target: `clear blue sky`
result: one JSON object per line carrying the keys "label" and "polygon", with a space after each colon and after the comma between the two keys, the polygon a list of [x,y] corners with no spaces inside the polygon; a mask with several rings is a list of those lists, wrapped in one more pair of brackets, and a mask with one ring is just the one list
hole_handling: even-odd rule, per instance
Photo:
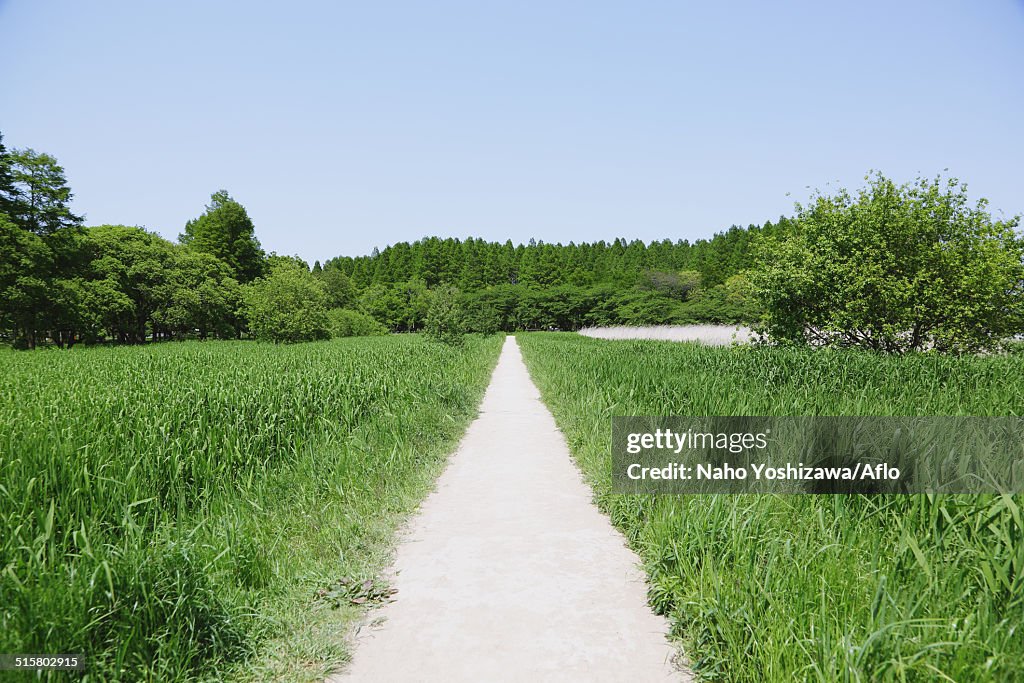
{"label": "clear blue sky", "polygon": [[699,238],[736,224],[774,219],[826,182],[856,186],[871,167],[902,181],[948,168],[1008,216],[1024,210],[1024,3],[1019,0],[807,2],[478,2],[337,2],[302,0],[271,2],[0,0],[0,127],[7,145],[49,152],[61,160],[87,222],[142,225],[173,239],[220,187],[248,207],[264,247],[312,261],[430,235],[567,242],[614,238]]}

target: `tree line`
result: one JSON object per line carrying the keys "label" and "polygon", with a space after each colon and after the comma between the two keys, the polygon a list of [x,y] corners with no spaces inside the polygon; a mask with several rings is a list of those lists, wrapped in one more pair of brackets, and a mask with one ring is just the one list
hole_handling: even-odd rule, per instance
{"label": "tree line", "polygon": [[0,331],[14,347],[32,348],[47,340],[63,348],[79,342],[113,341],[131,343],[187,336],[238,336],[244,332],[243,287],[268,272],[273,260],[261,248],[246,210],[223,191],[214,194],[204,214],[188,223],[177,244],[139,227],[117,225],[83,227],[83,218],[70,211],[71,193],[64,170],[52,156],[29,149],[7,150],[0,138]]}
{"label": "tree line", "polygon": [[757,243],[789,230],[789,218],[781,217],[777,222],[731,228],[708,239],[646,242],[620,239],[587,243],[551,244],[531,239],[528,244],[490,242],[480,239],[426,238],[413,243],[401,242],[363,257],[338,257],[314,266],[313,271],[330,280],[334,289],[349,292],[349,298],[393,330],[417,330],[426,317],[421,303],[426,292],[441,286],[455,287],[461,292],[469,328],[482,331],[541,329],[573,330],[588,325],[626,325],[701,322],[743,322],[755,320],[759,310],[751,295],[747,273],[754,264]]}
{"label": "tree line", "polygon": [[741,320],[752,314],[743,270],[751,264],[751,243],[758,234],[776,232],[785,222],[731,229],[708,240],[646,243],[622,240],[568,245],[429,238],[411,244],[403,242],[362,257],[337,257],[310,267],[299,258],[264,253],[247,210],[224,190],[214,193],[203,214],[188,222],[176,243],[141,227],[122,225],[87,226],[70,208],[72,194],[63,169],[53,156],[29,148],[7,150],[0,136],[0,335],[15,347],[32,348],[47,341],[61,347],[98,342],[140,343],[148,340],[256,336],[283,341],[388,331],[418,331],[425,327],[434,291],[456,300],[468,332],[547,328],[574,329],[587,324],[634,324],[692,320]]}
{"label": "tree line", "polygon": [[297,257],[264,252],[246,209],[223,190],[213,194],[203,213],[187,223],[175,243],[140,227],[119,225],[88,226],[70,210],[71,190],[55,157],[29,149],[6,150],[0,134],[0,337],[17,348],[103,342],[136,343],[169,339],[250,337],[287,342],[342,336],[420,331],[450,342],[463,333],[702,322],[755,324],[775,343],[858,347],[884,352],[922,351],[974,352],[994,349],[1024,330],[1024,243],[1017,231],[1019,217],[994,221],[984,200],[970,204],[964,183],[939,177],[899,185],[877,173],[856,193],[817,194],[793,216],[746,227],[733,226],[709,239],[551,244],[531,239],[527,244],[433,237],[390,245],[367,256],[340,256],[311,266]]}

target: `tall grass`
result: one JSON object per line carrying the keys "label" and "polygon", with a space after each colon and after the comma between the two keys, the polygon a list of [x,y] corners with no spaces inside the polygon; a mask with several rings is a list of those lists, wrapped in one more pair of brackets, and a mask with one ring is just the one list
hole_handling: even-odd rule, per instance
{"label": "tall grass", "polygon": [[[259,649],[314,618],[316,589],[344,577],[368,577],[381,564],[396,518],[421,495],[476,406],[500,349],[499,339],[476,339],[458,350],[407,337],[344,340],[284,347],[238,341],[0,354],[0,653],[86,653],[91,680],[177,680],[226,675],[233,662],[266,660]],[[288,654],[304,659],[312,679],[344,655],[338,638],[332,647]]]}
{"label": "tall grass", "polygon": [[643,557],[651,580],[650,599],[655,609],[669,616],[696,671],[707,681],[1024,681],[1024,532],[1020,496],[782,496],[772,495],[616,496],[610,494],[610,420],[617,415],[1021,415],[1024,410],[1024,359],[1018,356],[955,359],[931,355],[887,357],[866,353],[753,348],[719,348],[651,341],[607,341],[544,333],[520,336],[525,360],[603,507]]}

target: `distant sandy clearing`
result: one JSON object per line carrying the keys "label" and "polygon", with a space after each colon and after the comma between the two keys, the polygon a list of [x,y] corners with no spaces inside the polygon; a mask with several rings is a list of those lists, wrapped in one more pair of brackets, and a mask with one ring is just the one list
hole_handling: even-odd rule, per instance
{"label": "distant sandy clearing", "polygon": [[680,325],[676,326],[620,326],[580,329],[579,334],[586,336],[604,339],[643,339],[677,341],[696,341],[710,345],[728,345],[734,342],[745,343],[751,341],[752,333],[750,329],[744,326],[722,325]]}

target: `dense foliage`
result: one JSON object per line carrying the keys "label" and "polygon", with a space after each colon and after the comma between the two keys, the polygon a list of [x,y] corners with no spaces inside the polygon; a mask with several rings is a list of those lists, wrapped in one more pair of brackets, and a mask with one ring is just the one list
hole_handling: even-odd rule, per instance
{"label": "dense foliage", "polygon": [[198,218],[187,222],[184,233],[178,238],[181,244],[192,247],[195,251],[211,255],[223,261],[230,269],[233,277],[243,283],[251,281],[264,273],[266,269],[265,255],[255,235],[255,228],[245,209],[230,197],[226,191],[222,190],[213,194],[204,214]]}
{"label": "dense foliage", "polygon": [[[88,653],[89,680],[223,680],[224,668],[270,638],[288,639],[293,631],[309,632],[313,641],[283,649],[281,668],[320,680],[343,659],[342,638],[316,637],[318,624],[340,621],[329,602],[312,599],[341,578],[361,582],[381,571],[397,518],[409,512],[426,490],[479,401],[500,348],[499,338],[472,338],[459,350],[407,336],[366,340],[352,339],[288,346],[227,342],[82,349],[74,354],[0,352],[0,653]],[[247,662],[253,680],[279,680],[272,662]]]}
{"label": "dense foliage", "polygon": [[603,507],[646,561],[652,605],[670,618],[697,672],[710,681],[1018,681],[1024,668],[1024,642],[1019,633],[1024,604],[1024,528],[1020,496],[814,496],[744,495],[628,496],[610,495],[610,417],[617,415],[1019,415],[1024,414],[1024,367],[1017,356],[953,357],[930,354],[887,356],[852,350],[781,348],[721,348],[651,341],[606,341],[566,335],[531,334],[519,336],[527,365]]}
{"label": "dense foliage", "polygon": [[425,333],[428,338],[445,344],[458,345],[463,343],[466,330],[466,316],[456,287],[449,285],[441,285],[431,293],[425,328]]}
{"label": "dense foliage", "polygon": [[764,301],[765,330],[774,341],[857,347],[888,352],[918,351],[928,349],[950,352],[974,352],[998,349],[1007,338],[1024,331],[1024,241],[1014,231],[1020,219],[992,220],[983,201],[969,205],[965,187],[956,180],[926,179],[900,186],[878,173],[854,196],[844,190],[830,196],[816,195],[808,206],[800,209],[792,230],[782,238],[765,242],[752,279],[757,295]]}
{"label": "dense foliage", "polygon": [[[965,188],[957,182],[923,181],[900,187],[880,175],[854,195],[842,190],[833,196],[816,195],[794,218],[729,229],[706,240],[614,241],[561,245],[532,240],[528,244],[431,237],[412,243],[400,242],[363,257],[338,257],[310,266],[297,257],[263,253],[247,210],[224,190],[214,193],[203,214],[187,223],[177,245],[137,226],[85,226],[67,207],[72,194],[54,157],[29,150],[8,151],[0,144],[0,337],[23,349],[50,340],[59,346],[110,340],[129,343],[166,339],[251,336],[278,341],[306,341],[327,335],[326,310],[341,309],[368,316],[391,332],[426,331],[436,294],[458,290],[459,326],[466,331],[573,330],[588,326],[712,323],[760,323],[772,342],[864,347],[885,352],[931,349],[955,352],[990,351],[1024,329],[1024,242],[1015,231],[1018,220],[993,221],[983,201],[968,206]],[[365,326],[347,326],[346,335]]]}
{"label": "dense foliage", "polygon": [[343,308],[332,308],[327,313],[330,333],[332,337],[337,338],[359,336],[378,336],[388,334],[388,329],[372,317],[362,312]]}
{"label": "dense foliage", "polygon": [[[109,339],[134,343],[147,340],[187,336],[236,336],[246,327],[237,312],[241,299],[240,281],[251,274],[232,260],[224,261],[210,245],[217,241],[212,237],[196,238],[194,246],[176,245],[142,228],[110,225],[85,228],[68,207],[72,194],[65,181],[64,171],[51,156],[27,150],[9,152],[0,143],[0,334],[17,347],[31,348],[48,339],[61,347]],[[225,193],[216,194],[209,213],[189,225],[187,232],[199,235],[222,212],[243,212]],[[264,258],[253,237],[242,230],[223,234],[244,252],[246,240]]]}
{"label": "dense foliage", "polygon": [[[110,340],[127,343],[166,339],[254,336],[295,341],[321,337],[325,328],[318,303],[312,324],[271,333],[266,324],[282,322],[273,316],[265,279],[279,266],[289,264],[311,271],[301,258],[264,254],[247,211],[224,190],[214,193],[203,214],[187,223],[177,245],[144,228],[119,225],[88,227],[68,209],[72,194],[54,157],[29,150],[8,151],[0,145],[0,338],[27,349],[49,340],[61,347]],[[326,295],[325,307],[367,315],[390,331],[418,331],[426,326],[432,293],[440,288],[457,287],[466,330],[574,329],[587,325],[752,320],[757,314],[744,272],[753,265],[753,244],[758,237],[783,231],[788,221],[783,218],[775,225],[735,227],[708,240],[643,243],[639,241],[561,245],[430,238],[412,244],[399,243],[365,257],[338,257],[310,269]],[[289,305],[293,298],[279,289],[281,306]]]}
{"label": "dense foliage", "polygon": [[644,242],[627,240],[561,245],[531,240],[528,244],[498,243],[480,239],[428,238],[412,243],[398,243],[366,257],[338,257],[313,270],[332,280],[340,298],[354,302],[393,330],[420,329],[425,321],[425,293],[445,284],[461,290],[470,331],[545,329],[571,330],[590,325],[752,321],[758,315],[745,273],[754,263],[754,246],[758,239],[784,231],[789,221],[783,217],[778,223],[742,228],[735,226],[709,240]]}
{"label": "dense foliage", "polygon": [[275,265],[267,277],[258,279],[244,290],[244,309],[252,335],[258,339],[279,342],[297,342],[328,338],[330,334],[330,321],[327,313],[328,297],[321,284],[304,266],[287,261]]}

